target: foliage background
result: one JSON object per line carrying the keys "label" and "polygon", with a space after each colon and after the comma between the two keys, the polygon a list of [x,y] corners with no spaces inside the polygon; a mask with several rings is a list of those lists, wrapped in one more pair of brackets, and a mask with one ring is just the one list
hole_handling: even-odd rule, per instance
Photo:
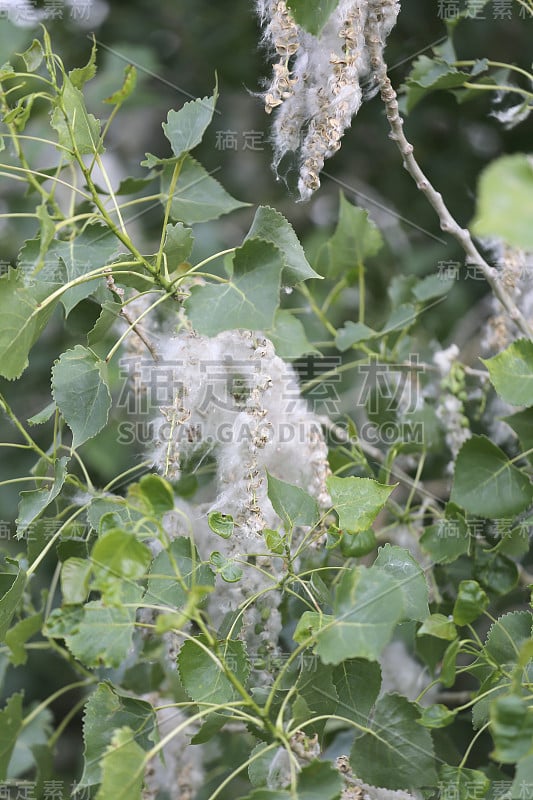
{"label": "foliage background", "polygon": [[[74,23],[67,8],[60,19],[47,23],[55,47],[69,68],[85,63],[91,50],[90,31],[99,42],[99,74],[88,86],[89,109],[102,114],[98,100],[119,84],[125,64],[130,61],[138,66],[139,87],[122,112],[122,123],[114,129],[107,146],[123,175],[139,173],[138,164],[146,151],[163,152],[166,146],[160,126],[169,108],[177,108],[189,97],[210,94],[217,74],[220,94],[217,117],[197,155],[235,197],[251,203],[273,205],[288,217],[311,255],[332,231],[336,220],[340,187],[351,201],[367,208],[386,237],[388,246],[369,272],[369,320],[382,321],[390,278],[402,274],[434,274],[440,259],[464,261],[455,244],[441,234],[435,215],[399,163],[379,101],[365,103],[335,158],[327,165],[321,189],[309,204],[296,204],[270,170],[269,122],[256,95],[269,68],[258,45],[259,31],[251,0],[161,0],[155,4],[147,0],[109,1],[100,24],[86,29]],[[484,165],[500,154],[528,151],[533,131],[529,122],[507,132],[488,115],[493,97],[483,92],[472,102],[460,106],[450,94],[437,91],[424,100],[408,118],[407,131],[421,163],[459,221],[466,225],[473,215],[476,179]],[[2,391],[17,407],[21,418],[28,418],[48,403],[50,366],[62,351],[78,342],[98,312],[88,300],[69,316],[66,341],[62,326],[52,323],[29,356],[31,368],[15,386],[2,380]],[[531,23],[521,20],[515,7],[512,20],[494,20],[490,2],[486,9],[486,20],[463,21],[456,35],[458,58],[480,58],[490,53],[491,59],[527,65],[530,60]],[[459,280],[443,303],[421,322],[426,337],[470,346],[473,358],[478,350],[475,340],[488,309],[482,299],[487,290],[483,281]],[[446,35],[435,0],[404,0],[398,23],[390,38],[386,54],[395,86],[400,84],[415,56]],[[43,698],[67,681],[61,660],[33,654],[24,673],[9,668],[3,694],[7,696],[19,688],[22,674],[27,701]],[[97,483],[104,483],[140,458],[136,448],[115,447],[112,426],[85,447],[86,460]],[[197,247],[198,255],[233,245],[245,234],[253,214],[252,207],[216,222],[203,224]],[[26,221],[0,221],[1,261],[13,263],[22,240],[35,232]],[[0,53],[23,51],[37,32],[33,27],[16,27],[0,18]],[[71,744],[80,736],[78,718],[63,738],[61,771],[74,778],[80,767],[70,756],[78,748]],[[33,458],[17,451],[0,461],[0,481],[27,473]],[[11,521],[17,516],[17,486],[0,487],[0,520]],[[24,210],[27,199],[4,180],[1,189],[0,210]],[[149,212],[136,221],[149,251],[156,230]],[[237,134],[237,150],[220,148],[216,138],[230,131]],[[257,149],[244,149],[245,132],[257,132],[262,145]],[[337,326],[350,316],[349,297],[339,306]],[[0,422],[0,438],[6,442],[14,435],[5,422]],[[51,709],[60,717],[72,701],[71,696]],[[428,231],[429,235],[399,220],[402,215]],[[120,379],[116,373],[113,384],[118,391]]]}

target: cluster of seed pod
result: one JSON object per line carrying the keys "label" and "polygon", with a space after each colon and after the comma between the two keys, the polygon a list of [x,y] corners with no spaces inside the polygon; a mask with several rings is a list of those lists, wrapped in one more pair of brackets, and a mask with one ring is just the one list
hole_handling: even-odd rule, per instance
{"label": "cluster of seed pod", "polygon": [[320,184],[320,173],[326,160],[339,149],[342,137],[360,107],[364,97],[372,93],[372,66],[369,52],[382,52],[387,37],[396,20],[399,9],[398,0],[340,0],[318,37],[312,35],[296,24],[284,0],[260,0],[258,7],[264,30],[264,37],[279,59],[274,65],[272,80],[264,95],[266,112],[277,111],[273,128],[274,166],[277,170],[284,155],[289,152],[297,153],[299,165],[298,189],[302,200],[308,199]]}

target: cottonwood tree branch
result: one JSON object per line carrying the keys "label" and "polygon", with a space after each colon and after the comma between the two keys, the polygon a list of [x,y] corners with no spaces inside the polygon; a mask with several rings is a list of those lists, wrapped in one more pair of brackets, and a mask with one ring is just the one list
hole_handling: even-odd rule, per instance
{"label": "cottonwood tree branch", "polygon": [[439,217],[441,230],[453,236],[458,242],[466,254],[469,263],[479,268],[493,292],[512,320],[527,338],[533,339],[533,329],[518,308],[502,284],[498,271],[487,263],[475,246],[469,231],[459,225],[448,209],[441,195],[433,186],[422,170],[414,155],[414,149],[407,139],[403,129],[403,120],[400,114],[396,94],[387,73],[387,67],[382,54],[383,45],[380,33],[380,23],[385,0],[371,0],[369,7],[369,29],[368,43],[371,67],[378,84],[381,97],[386,109],[386,114],[391,130],[390,137],[396,144],[402,156],[404,167],[416,183],[417,187],[427,198]]}

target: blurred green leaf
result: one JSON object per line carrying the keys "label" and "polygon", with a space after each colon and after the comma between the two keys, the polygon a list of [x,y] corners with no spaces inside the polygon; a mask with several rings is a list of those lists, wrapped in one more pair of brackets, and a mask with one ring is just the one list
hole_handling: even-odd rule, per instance
{"label": "blurred green leaf", "polygon": [[509,245],[529,251],[533,250],[533,228],[531,224],[531,199],[533,191],[533,157],[524,154],[505,155],[489,164],[483,171],[479,180],[476,214],[472,224],[472,229],[475,235],[481,237],[499,237]]}
{"label": "blurred green leaf", "polygon": [[488,360],[481,359],[489,370],[491,381],[499,395],[508,403],[512,405],[522,405],[533,406],[533,342],[524,339],[520,339],[513,342],[503,351]]}

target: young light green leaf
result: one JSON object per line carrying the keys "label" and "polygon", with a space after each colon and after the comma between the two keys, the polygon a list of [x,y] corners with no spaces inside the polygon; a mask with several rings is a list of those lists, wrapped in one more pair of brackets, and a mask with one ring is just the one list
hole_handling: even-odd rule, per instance
{"label": "young light green leaf", "polygon": [[77,448],[87,440],[94,437],[106,424],[111,403],[111,399],[106,376],[106,365],[89,350],[78,344],[76,347],[63,353],[52,369],[52,390],[55,401],[73,434],[73,448]]}
{"label": "young light green leaf", "polygon": [[51,117],[51,127],[58,132],[58,141],[63,153],[70,152],[73,158],[74,146],[80,155],[103,153],[103,148],[100,142],[100,122],[91,114],[87,111],[83,94],[73,83],[69,77],[64,76],[62,91]]}
{"label": "young light green leaf", "polygon": [[274,327],[268,332],[268,336],[274,345],[277,355],[286,360],[297,358],[305,354],[310,353],[319,354],[319,352],[308,340],[303,324],[290,311],[278,309],[275,314]]}
{"label": "young light green leaf", "polygon": [[117,106],[121,106],[134,90],[137,82],[137,70],[133,65],[129,64],[125,67],[124,74],[124,78],[122,87],[103,100],[103,102]]}
{"label": "young light green leaf", "polygon": [[14,625],[5,635],[5,642],[11,651],[10,656],[10,662],[15,666],[19,666],[25,664],[27,660],[28,654],[24,645],[32,636],[41,631],[43,620],[42,614],[38,613],[24,618]]}
{"label": "young light green leaf", "polygon": [[526,509],[533,501],[533,487],[528,477],[513,465],[501,449],[483,436],[473,435],[461,448],[456,461],[453,485],[450,500],[470,513],[481,517],[499,519],[512,517]]}
{"label": "young light green leaf", "polygon": [[22,707],[23,693],[21,692],[12,695],[7,701],[4,709],[0,711],[0,781],[4,781],[7,776],[7,771],[16,742],[22,726]]}
{"label": "young light green leaf", "polygon": [[320,517],[318,506],[315,499],[310,496],[301,488],[280,480],[271,475],[267,471],[268,489],[268,496],[276,512],[283,521],[287,528],[291,529],[298,525],[311,526],[316,525]]}
{"label": "young light green leaf", "polygon": [[507,695],[496,698],[491,705],[490,715],[491,725],[491,732],[495,745],[495,749],[491,755],[497,761],[503,763],[513,763],[526,756],[532,754],[533,746],[533,709],[529,708],[528,699],[514,695]]}
{"label": "young light green leaf", "polygon": [[107,585],[114,582],[118,579],[130,582],[141,578],[145,575],[152,560],[151,550],[137,538],[136,534],[117,528],[107,531],[99,537],[92,549],[90,557],[96,581],[96,586],[104,591]]}
{"label": "young light green leaf", "polygon": [[96,63],[96,59],[97,51],[96,42],[93,38],[93,43],[89,60],[85,66],[80,68],[75,68],[70,71],[68,76],[73,86],[77,89],[82,89],[86,83],[92,79],[95,75],[97,70]]}
{"label": "young light green leaf", "polygon": [[342,535],[340,541],[340,547],[342,555],[347,558],[353,557],[360,558],[375,549],[377,545],[377,541],[375,533],[371,527],[367,529],[354,534],[348,531],[342,531]]}
{"label": "young light green leaf", "polygon": [[[54,477],[51,484],[44,482],[45,488],[20,492],[19,515],[17,521],[17,536],[21,538],[31,524],[48,506],[59,494],[64,484],[66,478],[67,472],[68,457],[63,457],[54,461]],[[39,486],[43,484],[39,480]]]}
{"label": "young light green leaf", "polygon": [[257,240],[249,240],[236,250],[233,265],[233,274],[226,283],[192,287],[190,297],[186,300],[185,305],[190,320],[194,328],[200,333],[207,336],[214,336],[223,331],[238,328],[253,330],[267,330],[272,327],[275,313],[279,305],[280,278],[282,266],[282,262],[279,251],[271,244]]}
{"label": "young light green leaf", "polygon": [[522,405],[533,406],[533,342],[525,339],[520,339],[513,342],[503,351],[488,360],[481,359],[489,371],[491,380],[496,390],[503,400],[512,405]]}
{"label": "young light green leaf", "polygon": [[[192,156],[185,156],[183,161],[178,179],[171,199],[171,215],[172,219],[184,222],[188,225],[217,219],[221,216],[235,210],[250,205],[234,199]],[[161,177],[161,184],[162,202],[166,204],[173,172],[173,165],[164,167]]]}
{"label": "young light green leaf", "polygon": [[217,572],[226,583],[234,583],[240,581],[243,575],[243,569],[235,560],[227,558],[218,551],[213,551],[210,556],[210,562]]}
{"label": "young light green leaf", "polygon": [[216,90],[213,96],[201,98],[185,103],[179,111],[169,110],[167,118],[167,122],[162,125],[164,133],[170,143],[175,157],[179,158],[193,149],[202,141],[203,136],[213,117],[217,97]]}
{"label": "young light green leaf", "polygon": [[287,0],[287,5],[293,15],[295,21],[307,31],[315,36],[319,35],[326,22],[339,3],[339,0]]}
{"label": "young light green leaf", "polygon": [[167,263],[170,273],[174,270],[181,264],[188,259],[191,253],[194,241],[194,237],[191,229],[183,225],[183,223],[167,224],[166,231],[166,235],[163,250],[167,258]]}
{"label": "young light green leaf", "polygon": [[[182,684],[190,698],[195,701],[219,704],[230,702],[237,697],[236,689],[230,681],[221,667],[217,658],[205,649],[207,645],[204,637],[200,636],[195,639],[189,639],[182,645],[178,658],[178,668]],[[250,668],[244,643],[240,640],[228,640],[219,642],[219,655],[222,662],[228,660],[231,664],[231,670],[242,684],[246,684]]]}
{"label": "young light green leaf", "polygon": [[436,704],[423,709],[422,714],[418,722],[421,726],[431,729],[438,729],[446,727],[454,721],[457,714],[457,710],[451,709],[444,705],[440,704]]}
{"label": "young light green leaf", "polygon": [[80,605],[84,603],[87,598],[89,587],[89,581],[91,570],[91,564],[88,559],[76,557],[72,557],[63,562],[61,570],[61,585],[63,605]]}
{"label": "young light green leaf", "polygon": [[99,683],[96,689],[90,696],[85,706],[83,725],[84,751],[84,771],[79,783],[81,789],[100,783],[103,757],[110,743],[115,729],[126,724],[134,733],[134,739],[143,753],[153,746],[156,734],[156,720],[154,711],[150,703],[139,699],[120,694],[108,683]]}
{"label": "young light green leaf", "polygon": [[427,618],[417,632],[417,636],[428,635],[441,639],[448,640],[454,640],[458,634],[453,620],[442,614],[438,613],[434,613]]}
{"label": "young light green leaf", "polygon": [[383,485],[372,479],[353,477],[342,478],[331,475],[327,480],[327,486],[332,499],[333,507],[339,516],[339,526],[353,532],[363,531],[371,526],[380,511],[384,506],[389,496],[394,489],[396,485],[391,486]]}
{"label": "young light green leaf", "polygon": [[227,539],[232,536],[234,529],[234,524],[233,517],[219,512],[213,512],[208,515],[208,524],[211,530],[222,538]]}
{"label": "young light green leaf", "polygon": [[479,181],[476,213],[472,226],[474,234],[480,237],[498,237],[508,244],[529,251],[533,250],[533,227],[531,223],[531,198],[533,190],[533,157],[523,154],[514,154],[501,157],[489,164],[482,173]]}
{"label": "young light green leaf", "polygon": [[174,492],[171,485],[165,479],[158,475],[154,474],[143,475],[139,483],[139,487],[144,498],[149,502],[151,507],[156,515],[162,515],[167,512],[174,510],[175,504]]}
{"label": "young light green leaf", "polygon": [[54,414],[56,410],[55,402],[52,401],[39,412],[34,415],[27,420],[29,425],[37,425],[46,423]]}
{"label": "young light green leaf", "polygon": [[352,204],[340,193],[339,219],[334,234],[322,248],[318,256],[318,262],[319,268],[326,272],[329,278],[337,278],[343,276],[357,268],[361,268],[365,260],[377,254],[384,244],[380,231],[370,219],[367,211]]}
{"label": "young light green leaf", "polygon": [[23,60],[28,71],[29,72],[35,72],[41,64],[44,56],[41,42],[36,39],[34,39],[32,43],[24,52],[19,54]]}
{"label": "young light green leaf", "polygon": [[429,614],[428,600],[429,596],[428,588],[425,576],[420,566],[410,553],[404,548],[387,543],[379,549],[377,558],[372,568],[379,567],[396,580],[403,596],[404,604],[404,614],[406,620],[424,620]]}
{"label": "young light green leaf", "polygon": [[101,786],[96,796],[96,800],[108,800],[112,796],[114,800],[141,800],[145,771],[143,765],[144,752],[135,741],[133,732],[129,727],[125,726],[113,732],[111,742],[104,755],[102,762],[102,781]]}
{"label": "young light green leaf", "polygon": [[304,280],[322,277],[312,269],[301,245],[292,226],[281,213],[268,206],[260,206],[257,210],[250,229],[245,237],[245,241],[251,239],[258,239],[269,242],[278,248],[281,252],[283,260],[283,284],[291,286]]}
{"label": "young light green leaf", "polygon": [[453,618],[456,625],[464,625],[469,624],[479,617],[489,605],[489,599],[486,593],[479,585],[477,581],[469,580],[462,580],[459,585],[458,591],[453,610]]}
{"label": "young light green leaf", "polygon": [[408,791],[424,786],[435,786],[437,779],[433,744],[430,732],[418,724],[420,713],[418,707],[400,695],[385,695],[377,702],[370,726],[372,732],[357,738],[354,743],[350,760],[359,777],[368,784]]}
{"label": "young light green leaf", "polygon": [[0,573],[0,641],[4,640],[6,634],[24,593],[24,589],[26,584],[26,573],[20,568],[17,574],[9,573]]}
{"label": "young light green leaf", "polygon": [[29,351],[46,325],[56,306],[58,301],[52,302],[40,310],[40,303],[49,293],[42,286],[24,287],[21,271],[9,269],[7,274],[0,276],[0,376],[11,380],[19,377],[27,366]]}

